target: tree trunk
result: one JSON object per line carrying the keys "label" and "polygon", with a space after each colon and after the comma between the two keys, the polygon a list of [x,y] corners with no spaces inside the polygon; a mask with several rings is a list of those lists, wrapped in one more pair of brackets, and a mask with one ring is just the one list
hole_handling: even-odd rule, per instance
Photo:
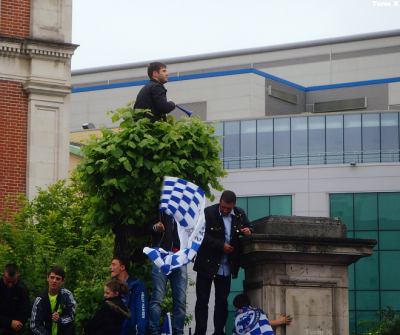
{"label": "tree trunk", "polygon": [[114,256],[121,255],[129,258],[132,263],[140,263],[142,264],[146,261],[147,257],[143,252],[143,247],[150,244],[144,242],[140,244],[134,239],[140,238],[145,236],[144,228],[136,226],[137,225],[123,224],[118,223],[113,229],[113,233],[115,233]]}

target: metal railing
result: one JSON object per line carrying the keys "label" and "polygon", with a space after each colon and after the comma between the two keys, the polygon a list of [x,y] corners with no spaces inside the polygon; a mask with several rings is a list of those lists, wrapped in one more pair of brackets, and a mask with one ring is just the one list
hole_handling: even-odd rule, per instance
{"label": "metal railing", "polygon": [[255,156],[231,157],[222,158],[224,169],[239,169],[252,168],[273,167],[305,165],[322,165],[331,164],[360,163],[387,162],[400,162],[400,150],[389,150],[387,151],[369,151],[339,152],[331,152],[307,154],[293,154],[277,155]]}

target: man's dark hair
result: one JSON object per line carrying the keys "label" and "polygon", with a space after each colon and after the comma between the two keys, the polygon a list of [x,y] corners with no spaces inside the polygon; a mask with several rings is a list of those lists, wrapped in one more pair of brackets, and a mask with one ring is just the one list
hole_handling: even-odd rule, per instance
{"label": "man's dark hair", "polygon": [[19,272],[19,270],[17,265],[13,263],[10,263],[6,265],[4,269],[4,273],[8,275],[8,276],[12,278],[16,276]]}
{"label": "man's dark hair", "polygon": [[57,275],[62,277],[62,280],[66,279],[65,278],[65,270],[60,266],[55,266],[51,268],[48,274],[49,277],[51,273],[53,273]]}
{"label": "man's dark hair", "polygon": [[162,68],[166,68],[167,67],[166,64],[165,64],[161,62],[155,62],[148,64],[148,75],[151,80],[153,77],[153,71],[156,71],[158,73]]}
{"label": "man's dark hair", "polygon": [[243,294],[240,294],[236,296],[233,301],[233,305],[238,309],[240,309],[244,306],[251,305],[250,299],[247,295]]}
{"label": "man's dark hair", "polygon": [[226,203],[233,204],[231,203],[236,204],[236,194],[234,192],[230,191],[226,190],[228,191],[224,191],[221,196],[221,200],[225,201]]}
{"label": "man's dark hair", "polygon": [[118,255],[112,258],[119,261],[121,265],[124,265],[127,272],[129,271],[130,265],[130,261],[127,257],[120,255]]}

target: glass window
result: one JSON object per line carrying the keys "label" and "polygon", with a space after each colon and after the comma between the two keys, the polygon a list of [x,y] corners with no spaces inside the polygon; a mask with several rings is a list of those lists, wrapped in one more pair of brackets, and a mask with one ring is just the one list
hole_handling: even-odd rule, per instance
{"label": "glass window", "polygon": [[240,136],[241,142],[240,146],[241,148],[241,168],[256,168],[256,140],[257,136],[256,131],[257,130],[256,125],[256,120],[251,120],[249,121],[241,121],[241,138]]}
{"label": "glass window", "polygon": [[380,123],[379,114],[362,114],[362,142],[363,158],[363,162],[380,162]]}
{"label": "glass window", "polygon": [[346,225],[348,230],[354,230],[353,202],[353,194],[330,194],[330,217],[337,217],[341,219]]}
{"label": "glass window", "polygon": [[355,268],[356,290],[379,290],[379,267],[378,263],[379,255],[379,251],[374,251],[372,255],[361,259],[355,264]]}
{"label": "glass window", "polygon": [[248,198],[246,197],[240,197],[242,198],[237,198],[236,206],[242,208],[246,213],[246,214],[250,213],[248,211]]}
{"label": "glass window", "polygon": [[379,234],[379,249],[382,250],[399,250],[400,248],[400,242],[399,244],[400,238],[400,231],[380,231]]}
{"label": "glass window", "polygon": [[266,167],[273,166],[273,119],[265,119],[263,120],[257,120],[257,152],[259,167]]}
{"label": "glass window", "polygon": [[346,163],[355,162],[361,162],[361,115],[344,115],[344,148],[345,154],[344,158]]}
{"label": "glass window", "polygon": [[400,266],[400,251],[380,251],[380,265],[381,271],[380,269],[381,290],[399,290]]}
{"label": "glass window", "polygon": [[225,122],[225,127],[224,154],[225,164],[224,168],[231,169],[236,169],[240,167],[240,146],[239,148],[240,139],[239,133],[240,125],[239,120],[235,122]]}
{"label": "glass window", "polygon": [[270,197],[270,215],[284,215],[291,216],[292,214],[292,196],[290,195],[285,195],[283,196],[276,196]]}
{"label": "glass window", "polygon": [[250,221],[252,221],[269,216],[269,210],[270,204],[269,197],[251,197],[249,198],[248,199],[248,217]]}
{"label": "glass window", "polygon": [[386,162],[399,161],[399,113],[381,113],[381,146],[382,154],[381,161]]}
{"label": "glass window", "polygon": [[378,224],[377,201],[377,193],[363,193],[361,194],[354,194],[354,220],[355,230],[374,230],[378,229]]}
{"label": "glass window", "polygon": [[308,152],[307,123],[307,117],[299,117],[297,118],[291,118],[291,145],[292,165],[308,165]]}
{"label": "glass window", "polygon": [[400,193],[378,193],[379,219],[379,224],[380,230],[400,230]]}
{"label": "glass window", "polygon": [[391,305],[394,309],[398,311],[400,308],[400,291],[382,291],[380,292],[381,296],[381,306],[389,306]]}
{"label": "glass window", "polygon": [[379,302],[379,291],[356,291],[356,306],[361,308],[358,309],[366,310],[377,311],[380,309]]}
{"label": "glass window", "polygon": [[308,141],[309,149],[309,164],[325,164],[325,151],[326,153],[325,144],[325,116],[320,116],[316,117],[308,117],[309,129],[309,134],[308,132],[309,137]]}
{"label": "glass window", "polygon": [[290,166],[290,118],[282,118],[280,119],[274,119],[274,166]]}
{"label": "glass window", "polygon": [[343,163],[343,115],[331,115],[326,117],[326,146],[327,156],[326,158],[327,164]]}
{"label": "glass window", "polygon": [[[224,131],[223,133],[224,124],[222,123],[212,123],[212,125],[215,129],[214,136],[220,136],[219,138],[220,144],[221,142],[222,147],[224,147],[224,137],[223,139]],[[222,150],[219,155],[221,159],[222,157],[223,159],[223,150]]]}

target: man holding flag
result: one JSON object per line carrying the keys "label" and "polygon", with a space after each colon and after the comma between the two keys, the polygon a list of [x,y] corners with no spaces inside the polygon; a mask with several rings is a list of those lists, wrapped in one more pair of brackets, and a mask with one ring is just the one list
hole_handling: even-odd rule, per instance
{"label": "man holding flag", "polygon": [[[177,335],[183,334],[184,322],[186,311],[187,268],[185,264],[167,275],[155,264],[153,264],[152,273],[153,288],[152,295],[149,305],[149,331],[150,335],[160,335],[160,329],[159,324],[161,316],[162,305],[168,280],[170,281],[173,301],[173,311],[172,334]],[[161,248],[167,252],[171,251],[176,252],[180,249],[180,242],[178,234],[177,224],[174,218],[164,213],[157,213],[155,218],[146,224],[148,231],[152,236],[152,248]]]}

